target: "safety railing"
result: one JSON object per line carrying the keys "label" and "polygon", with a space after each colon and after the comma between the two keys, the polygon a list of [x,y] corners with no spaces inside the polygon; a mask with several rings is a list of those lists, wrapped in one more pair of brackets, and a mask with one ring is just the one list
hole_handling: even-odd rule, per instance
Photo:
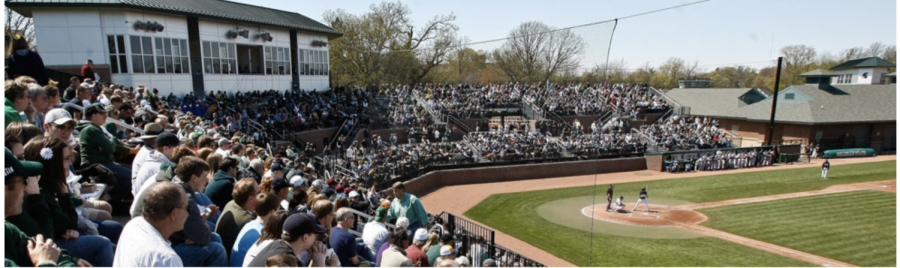
{"label": "safety railing", "polygon": [[[455,241],[461,245],[457,253],[459,255],[473,255],[478,254],[482,255],[486,253],[493,258],[500,257],[494,261],[499,261],[502,267],[516,267],[516,266],[504,264],[524,264],[518,267],[544,267],[546,266],[507,248],[496,244],[495,235],[495,231],[479,224],[445,211],[440,214],[435,216],[442,223],[446,231],[454,235]],[[474,250],[478,250],[483,252],[470,252]]]}

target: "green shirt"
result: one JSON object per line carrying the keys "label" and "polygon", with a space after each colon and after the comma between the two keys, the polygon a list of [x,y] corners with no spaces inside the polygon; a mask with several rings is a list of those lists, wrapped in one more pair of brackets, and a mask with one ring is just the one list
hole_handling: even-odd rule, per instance
{"label": "green shirt", "polygon": [[7,98],[5,98],[5,124],[4,129],[9,126],[12,122],[24,122],[21,116],[15,106],[14,102]]}
{"label": "green shirt", "polygon": [[[245,224],[257,217],[251,212],[238,205],[233,199],[225,206],[221,215],[217,223],[215,232],[220,235],[224,248],[232,248],[236,240],[239,233]],[[226,250],[230,259],[231,250]]]}
{"label": "green shirt", "polygon": [[[29,237],[14,225],[6,221],[5,226],[5,266],[17,266],[26,267],[33,266],[33,264],[27,250],[27,244]],[[60,267],[74,267],[77,260],[65,250],[61,250],[57,264]],[[53,263],[41,263],[38,267],[54,267]]]}
{"label": "green shirt", "polygon": [[428,257],[429,264],[432,264],[432,266],[437,267],[437,264],[435,263],[436,259],[440,257],[440,249],[442,246],[438,244],[431,247],[426,253],[427,259]]}
{"label": "green shirt", "polygon": [[80,154],[81,156],[83,166],[100,163],[114,162],[112,156],[116,149],[116,138],[107,138],[101,128],[93,124],[89,124],[79,133],[79,140],[81,148]]}
{"label": "green shirt", "polygon": [[416,223],[420,223],[422,228],[423,227],[427,226],[428,222],[427,213],[421,203],[416,196],[415,196],[406,192],[402,200],[395,198],[392,203],[387,215],[387,220],[390,221],[393,219],[401,217],[406,217],[409,221],[410,227]]}

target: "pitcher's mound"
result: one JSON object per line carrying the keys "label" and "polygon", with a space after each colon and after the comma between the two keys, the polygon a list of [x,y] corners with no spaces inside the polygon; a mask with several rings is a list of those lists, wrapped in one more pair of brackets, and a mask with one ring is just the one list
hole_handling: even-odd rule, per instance
{"label": "pitcher's mound", "polygon": [[675,225],[675,222],[690,224],[698,224],[709,219],[701,213],[690,210],[667,210],[668,206],[655,205],[651,205],[651,212],[647,212],[646,208],[642,206],[636,211],[630,212],[631,206],[626,206],[626,210],[615,212],[606,212],[606,204],[586,207],[582,209],[582,213],[586,216],[590,216],[598,220],[614,223],[630,225],[647,226],[657,226],[662,227]]}

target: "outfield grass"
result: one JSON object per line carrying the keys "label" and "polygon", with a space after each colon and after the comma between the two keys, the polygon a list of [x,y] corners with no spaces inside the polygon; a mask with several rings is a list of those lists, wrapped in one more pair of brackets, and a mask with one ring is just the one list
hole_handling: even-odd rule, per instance
{"label": "outfield grass", "polygon": [[[715,238],[677,239],[655,239],[626,237],[593,232],[593,254],[590,254],[591,234],[582,228],[572,228],[556,224],[539,216],[535,210],[541,205],[558,199],[597,195],[597,202],[604,202],[606,185],[577,187],[492,195],[465,213],[466,216],[542,249],[554,255],[580,266],[812,266],[812,264],[751,248]],[[896,161],[881,162],[832,166],[829,180],[819,179],[819,167],[751,172],[690,178],[619,184],[615,186],[615,196],[625,195],[630,207],[641,187],[648,185],[651,204],[656,196],[699,203],[824,189],[831,185],[896,179]],[[583,217],[587,229],[592,225],[589,217]]]}
{"label": "outfield grass", "polygon": [[861,191],[799,198],[714,208],[699,210],[710,218],[701,225],[798,250],[862,266],[896,266],[896,194],[877,191]]}

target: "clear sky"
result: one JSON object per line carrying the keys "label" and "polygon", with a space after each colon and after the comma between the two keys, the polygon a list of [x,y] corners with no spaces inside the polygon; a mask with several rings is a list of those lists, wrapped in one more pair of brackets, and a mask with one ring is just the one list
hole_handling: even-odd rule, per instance
{"label": "clear sky", "polygon": [[[679,57],[689,61],[697,61],[708,70],[722,64],[743,63],[757,68],[775,64],[763,62],[777,58],[780,48],[787,45],[802,44],[813,46],[818,53],[829,52],[837,55],[842,49],[860,46],[866,47],[873,42],[881,42],[888,45],[896,45],[897,9],[895,0],[766,0],[714,0],[708,2],[619,21],[612,45],[610,59],[625,59],[629,68],[634,69],[647,62],[655,67],[670,57]],[[561,28],[616,18],[695,1],[691,0],[664,1],[658,0],[566,1],[501,0],[494,1],[474,0],[439,1],[403,0],[411,8],[413,21],[418,27],[436,15],[454,13],[457,17],[456,23],[460,28],[459,34],[467,37],[473,42],[507,37],[511,29],[526,21],[540,21],[550,26]],[[354,14],[364,14],[375,1],[345,0],[304,1],[288,0],[231,0],[300,13],[321,22],[324,11],[340,8]],[[609,27],[584,28],[582,34],[595,33],[599,36],[609,36]]]}

